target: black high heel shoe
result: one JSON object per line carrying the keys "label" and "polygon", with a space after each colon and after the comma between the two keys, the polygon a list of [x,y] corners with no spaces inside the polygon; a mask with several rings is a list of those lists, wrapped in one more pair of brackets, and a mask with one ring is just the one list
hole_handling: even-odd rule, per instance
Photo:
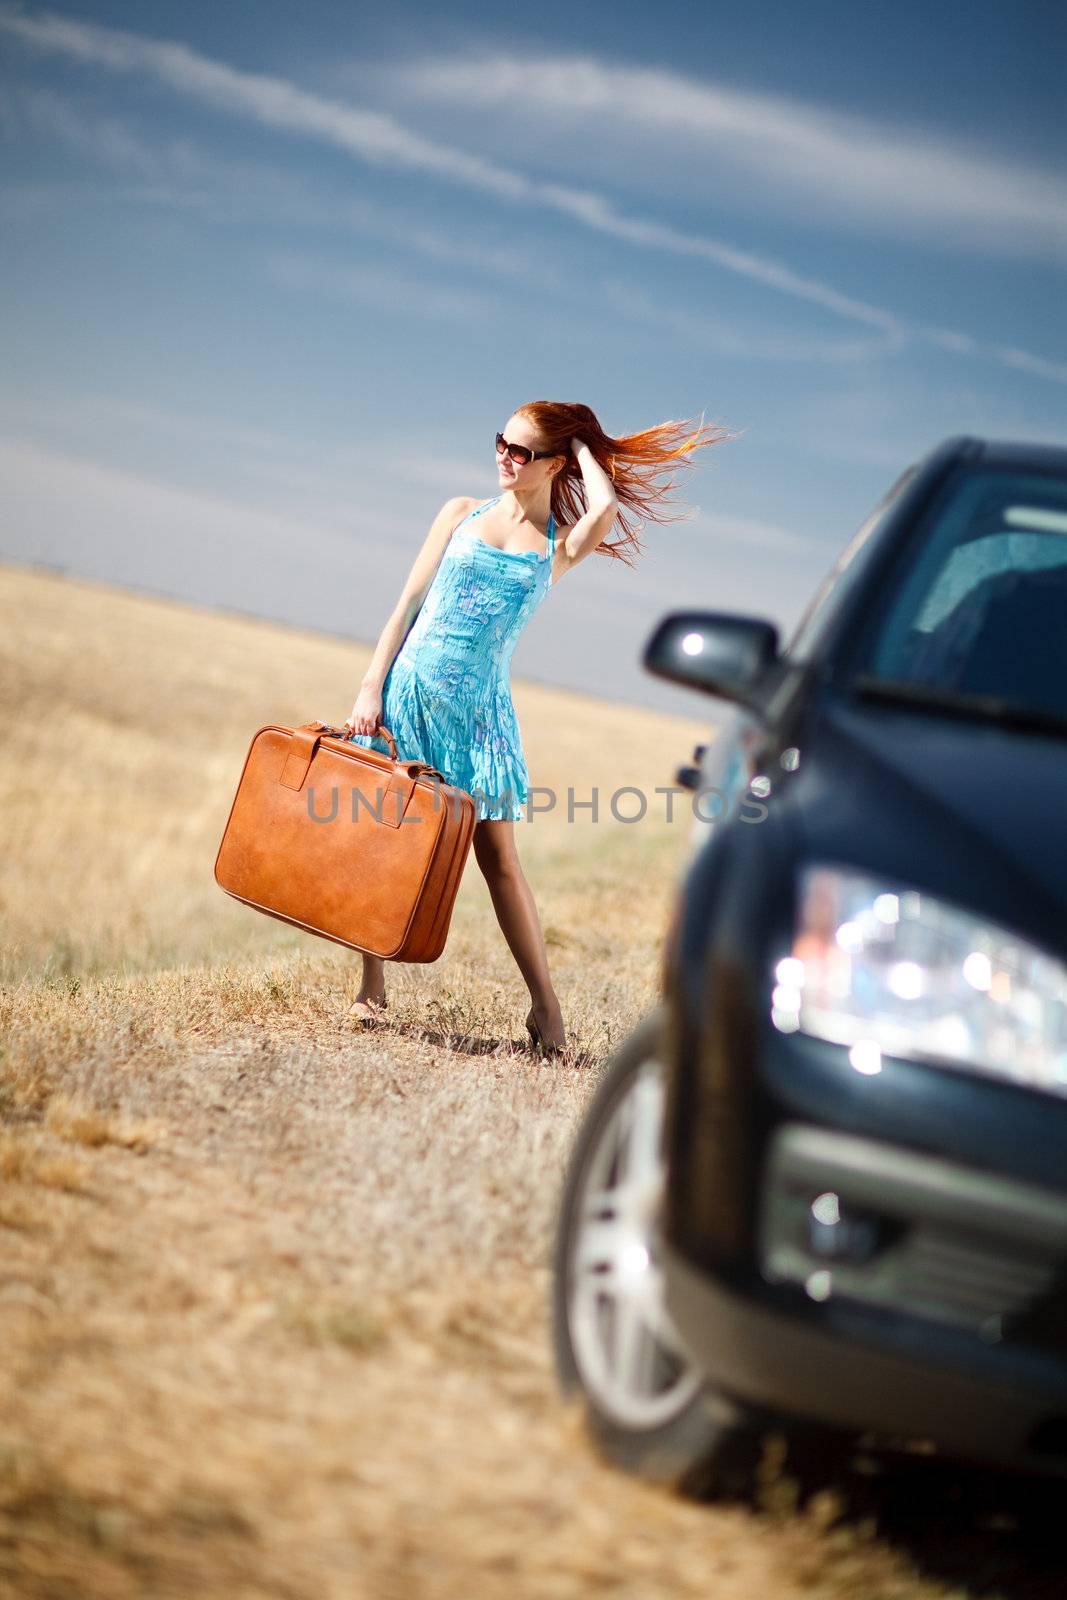
{"label": "black high heel shoe", "polygon": [[531,1041],[531,1048],[535,1054],[542,1056],[559,1056],[565,1053],[566,1046],[550,1043],[546,1040],[532,1019],[532,1008],[526,1019],[526,1025]]}

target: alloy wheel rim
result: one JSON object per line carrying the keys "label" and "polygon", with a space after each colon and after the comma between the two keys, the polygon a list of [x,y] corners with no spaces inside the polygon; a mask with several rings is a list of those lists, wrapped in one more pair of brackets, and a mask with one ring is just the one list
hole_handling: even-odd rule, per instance
{"label": "alloy wheel rim", "polygon": [[615,1106],[586,1163],[580,1182],[569,1259],[567,1305],[573,1354],[584,1385],[603,1411],[628,1427],[646,1429],[662,1425],[682,1411],[700,1387],[702,1375],[685,1350],[666,1306],[659,1223],[665,1177],[661,1145],[665,1091],[662,1066],[654,1059],[643,1064]]}

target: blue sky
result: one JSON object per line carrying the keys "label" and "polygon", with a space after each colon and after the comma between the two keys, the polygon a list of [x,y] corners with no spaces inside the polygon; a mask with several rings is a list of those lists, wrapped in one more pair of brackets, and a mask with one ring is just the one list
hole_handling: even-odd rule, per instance
{"label": "blue sky", "polygon": [[[1067,21],[1058,3],[747,4],[490,7],[375,9],[333,0],[0,6],[0,318],[0,554],[374,641],[441,502],[496,491],[491,435],[524,399],[582,399],[614,434],[700,413],[739,436],[708,451],[678,487],[677,522],[646,525],[637,569],[593,556],[551,591],[514,652],[514,674],[699,715],[707,702],[651,680],[638,664],[642,644],[664,610],[694,604],[767,616],[787,631],[851,532],[902,468],[950,433],[1067,442],[1067,142],[1062,113]],[[345,716],[356,681],[311,715]]]}

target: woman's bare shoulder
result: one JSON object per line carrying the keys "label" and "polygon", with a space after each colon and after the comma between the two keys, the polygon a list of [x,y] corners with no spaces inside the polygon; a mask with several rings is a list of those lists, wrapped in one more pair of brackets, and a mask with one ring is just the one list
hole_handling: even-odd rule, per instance
{"label": "woman's bare shoulder", "polygon": [[481,497],[457,496],[448,500],[442,509],[442,517],[447,520],[450,529],[454,529],[475,507],[481,503]]}

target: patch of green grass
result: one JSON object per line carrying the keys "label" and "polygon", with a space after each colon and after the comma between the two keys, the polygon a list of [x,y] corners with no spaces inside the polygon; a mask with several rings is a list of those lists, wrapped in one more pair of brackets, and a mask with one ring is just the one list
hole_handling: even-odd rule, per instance
{"label": "patch of green grass", "polygon": [[313,1304],[305,1301],[289,1300],[279,1308],[279,1321],[287,1328],[316,1345],[335,1344],[355,1353],[365,1353],[377,1348],[385,1341],[385,1331],[378,1319],[366,1308],[354,1303]]}
{"label": "patch of green grass", "polygon": [[194,1537],[208,1537],[228,1534],[247,1539],[255,1539],[256,1533],[251,1522],[227,1500],[214,1493],[191,1490],[179,1496],[170,1508],[173,1519],[186,1533]]}

